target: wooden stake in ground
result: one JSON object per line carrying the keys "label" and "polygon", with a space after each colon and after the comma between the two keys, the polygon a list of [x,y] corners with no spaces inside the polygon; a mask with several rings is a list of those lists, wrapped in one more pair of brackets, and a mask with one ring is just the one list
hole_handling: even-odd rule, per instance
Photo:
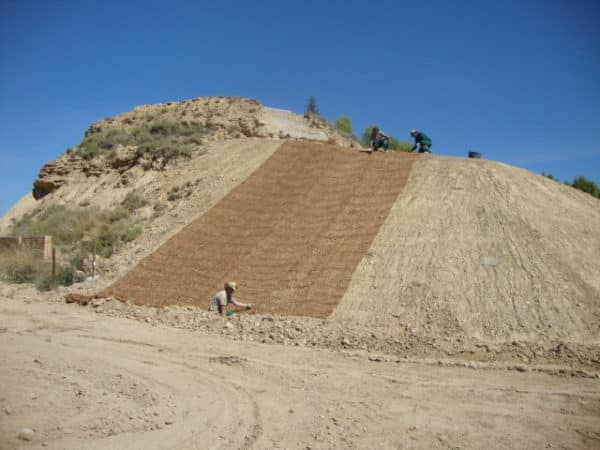
{"label": "wooden stake in ground", "polygon": [[54,289],[55,287],[56,267],[56,250],[53,246],[52,251],[52,269],[51,288]]}
{"label": "wooden stake in ground", "polygon": [[92,278],[96,277],[95,276],[96,260],[96,251],[95,249],[96,245],[94,241],[92,248],[93,253],[92,266]]}

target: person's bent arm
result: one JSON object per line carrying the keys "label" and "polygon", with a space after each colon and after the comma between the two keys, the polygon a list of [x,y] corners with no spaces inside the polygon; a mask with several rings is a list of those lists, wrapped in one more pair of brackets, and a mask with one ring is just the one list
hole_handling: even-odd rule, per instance
{"label": "person's bent arm", "polygon": [[253,308],[251,303],[243,303],[239,302],[236,300],[232,300],[232,303],[236,306],[249,309]]}

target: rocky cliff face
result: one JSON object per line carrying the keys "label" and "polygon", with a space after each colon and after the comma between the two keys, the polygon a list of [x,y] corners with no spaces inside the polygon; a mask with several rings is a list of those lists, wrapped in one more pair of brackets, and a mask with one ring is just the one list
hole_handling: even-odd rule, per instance
{"label": "rocky cliff face", "polygon": [[207,97],[163,104],[138,106],[132,111],[96,122],[89,127],[82,142],[55,160],[44,165],[33,185],[33,197],[38,200],[60,189],[73,173],[80,173],[89,179],[113,172],[124,174],[136,166],[145,170],[163,171],[174,161],[201,155],[216,143],[232,139],[249,138],[301,139],[325,141],[346,146],[356,146],[360,145],[353,136],[344,135],[322,118],[310,115],[300,116],[287,111],[264,107],[255,100],[232,97]]}

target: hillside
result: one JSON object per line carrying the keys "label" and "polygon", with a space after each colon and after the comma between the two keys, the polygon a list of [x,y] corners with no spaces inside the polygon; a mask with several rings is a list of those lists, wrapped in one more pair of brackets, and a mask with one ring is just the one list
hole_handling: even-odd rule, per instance
{"label": "hillside", "polygon": [[242,285],[245,298],[255,301],[256,312],[326,317],[332,312],[347,286],[355,267],[367,250],[408,177],[415,155],[403,154],[370,155],[341,147],[297,141],[284,143],[263,165],[212,208],[172,238],[125,276],[100,294],[149,305],[190,304],[205,308],[207,299],[228,279],[235,279]]}
{"label": "hillside", "polygon": [[600,236],[594,230],[600,230],[600,202],[591,196],[532,173],[496,162],[434,156],[421,159],[415,164],[408,183],[391,210],[368,254],[358,266],[351,283],[333,317],[339,320],[349,319],[387,329],[407,327],[428,335],[441,336],[456,332],[488,342],[547,341],[557,340],[597,346],[600,342]]}
{"label": "hillside", "polygon": [[[8,234],[13,223],[26,214],[37,214],[52,205],[87,206],[114,208],[133,190],[149,199],[154,205],[177,211],[182,204],[168,195],[180,190],[179,197],[192,195],[191,191],[205,193],[255,167],[253,161],[258,164],[269,156],[270,142],[279,142],[289,139],[307,139],[347,146],[360,146],[355,138],[341,133],[325,120],[315,115],[300,116],[288,111],[265,107],[255,100],[233,97],[201,97],[179,102],[139,106],[128,112],[92,123],[80,144],[67,150],[55,160],[44,165],[33,185],[32,193],[26,195],[0,219],[0,234]],[[241,145],[234,163],[222,148]],[[152,216],[154,211],[148,210],[138,212],[145,216]]]}
{"label": "hillside", "polygon": [[[36,182],[38,201],[29,194],[0,221],[3,230],[9,229],[12,221],[26,213],[38,214],[52,204],[85,205],[114,208],[133,190],[151,202],[134,212],[145,224],[141,236],[117,248],[111,259],[99,259],[99,279],[71,287],[72,291],[116,297],[147,306],[191,305],[196,326],[212,294],[229,278],[241,283],[239,296],[256,304],[255,314],[282,316],[271,325],[291,339],[297,338],[295,330],[306,330],[301,341],[332,347],[371,348],[393,353],[442,354],[490,360],[507,353],[528,360],[538,356],[596,366],[600,365],[600,236],[600,202],[591,196],[532,173],[492,161],[394,153],[370,155],[357,151],[356,143],[331,131],[328,124],[240,99],[199,99],[175,104],[146,106],[91,126],[87,137],[109,132],[116,123],[139,127],[148,114],[162,114],[160,123],[173,123],[192,107],[205,132],[202,142],[188,143],[190,152],[167,160],[144,147],[144,140],[112,143],[105,153],[86,156],[87,140],[44,168]],[[177,126],[173,135],[158,133],[158,140],[170,148],[192,136],[183,131],[190,123]],[[265,330],[249,317],[247,327],[235,334],[243,340]],[[324,332],[314,318],[325,319]]]}
{"label": "hillside", "polygon": [[325,317],[360,335],[374,333],[392,339],[414,336],[450,354],[476,347],[510,351],[532,354],[564,353],[596,365],[600,335],[600,262],[596,257],[600,249],[600,240],[592,230],[600,228],[600,212],[595,198],[540,176],[495,162],[442,157],[395,154],[366,155],[354,150],[311,144],[289,143],[278,149],[271,158],[213,208],[175,236],[102,294],[151,305],[188,304],[205,308],[207,300],[225,278],[241,281],[240,296],[256,303],[258,312]]}

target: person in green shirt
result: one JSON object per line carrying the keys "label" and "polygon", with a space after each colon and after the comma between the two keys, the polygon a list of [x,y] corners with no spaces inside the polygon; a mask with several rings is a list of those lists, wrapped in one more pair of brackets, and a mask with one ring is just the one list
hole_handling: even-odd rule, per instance
{"label": "person in green shirt", "polygon": [[417,148],[419,153],[431,153],[430,149],[432,145],[431,139],[424,133],[413,129],[410,131],[410,135],[415,139],[415,143],[411,150],[414,152]]}

